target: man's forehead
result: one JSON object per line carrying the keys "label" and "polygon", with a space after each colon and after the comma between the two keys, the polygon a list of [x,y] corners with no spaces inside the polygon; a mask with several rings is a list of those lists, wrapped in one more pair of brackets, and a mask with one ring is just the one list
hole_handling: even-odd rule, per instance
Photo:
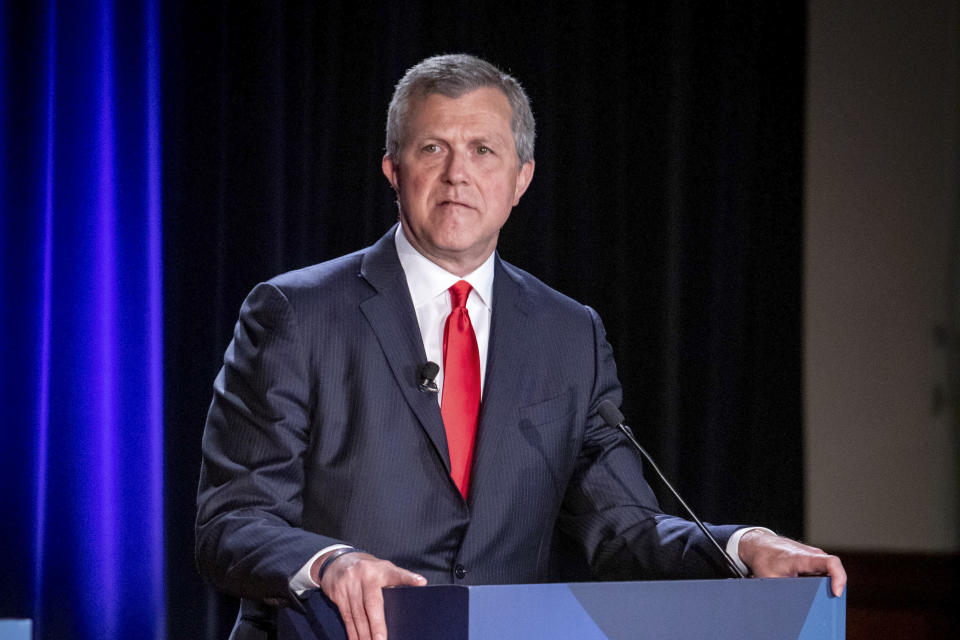
{"label": "man's forehead", "polygon": [[453,97],[440,93],[432,93],[411,101],[407,119],[410,124],[416,123],[420,127],[428,127],[432,123],[440,124],[443,120],[470,120],[475,119],[479,122],[493,117],[505,121],[508,127],[512,118],[512,109],[507,98],[497,87],[482,87],[481,88]]}

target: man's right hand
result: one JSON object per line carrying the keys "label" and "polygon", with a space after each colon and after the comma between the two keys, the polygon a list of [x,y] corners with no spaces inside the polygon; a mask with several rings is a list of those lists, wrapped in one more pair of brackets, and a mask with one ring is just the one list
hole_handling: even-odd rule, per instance
{"label": "man's right hand", "polygon": [[[428,583],[423,576],[398,567],[390,562],[362,552],[353,552],[334,559],[326,569],[319,584],[324,594],[336,604],[344,623],[349,640],[387,640],[382,591],[382,587],[403,585],[422,586]],[[311,576],[316,583],[320,567],[326,558],[326,554],[316,560],[311,568]]]}

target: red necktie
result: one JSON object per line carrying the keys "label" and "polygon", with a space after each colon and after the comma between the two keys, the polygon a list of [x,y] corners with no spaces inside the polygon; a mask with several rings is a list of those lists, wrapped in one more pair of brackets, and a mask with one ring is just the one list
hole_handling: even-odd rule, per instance
{"label": "red necktie", "polygon": [[453,309],[444,324],[443,357],[444,370],[441,411],[446,433],[451,464],[451,476],[465,499],[467,495],[480,402],[480,362],[477,340],[465,305],[472,286],[461,279],[449,289]]}

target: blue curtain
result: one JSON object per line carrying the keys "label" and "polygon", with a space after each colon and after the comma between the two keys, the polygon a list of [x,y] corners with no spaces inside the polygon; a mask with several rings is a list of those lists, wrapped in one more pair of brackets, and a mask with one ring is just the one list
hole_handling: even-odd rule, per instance
{"label": "blue curtain", "polygon": [[163,528],[162,342],[159,31],[157,1],[12,2],[0,14],[0,226],[0,483],[2,499],[0,582],[0,617],[33,617],[36,638],[160,638],[165,636]]}

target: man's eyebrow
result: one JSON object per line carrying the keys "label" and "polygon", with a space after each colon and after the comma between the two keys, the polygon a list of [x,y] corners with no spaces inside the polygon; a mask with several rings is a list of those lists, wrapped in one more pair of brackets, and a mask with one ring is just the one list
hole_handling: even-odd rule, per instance
{"label": "man's eyebrow", "polygon": [[[482,132],[465,138],[469,144],[481,142],[507,143],[512,140],[512,136],[507,136],[503,135],[498,132]],[[447,141],[451,138],[437,132],[426,132],[421,134],[409,137],[409,141],[420,142],[431,140],[442,141]],[[456,138],[459,136],[452,136]]]}

